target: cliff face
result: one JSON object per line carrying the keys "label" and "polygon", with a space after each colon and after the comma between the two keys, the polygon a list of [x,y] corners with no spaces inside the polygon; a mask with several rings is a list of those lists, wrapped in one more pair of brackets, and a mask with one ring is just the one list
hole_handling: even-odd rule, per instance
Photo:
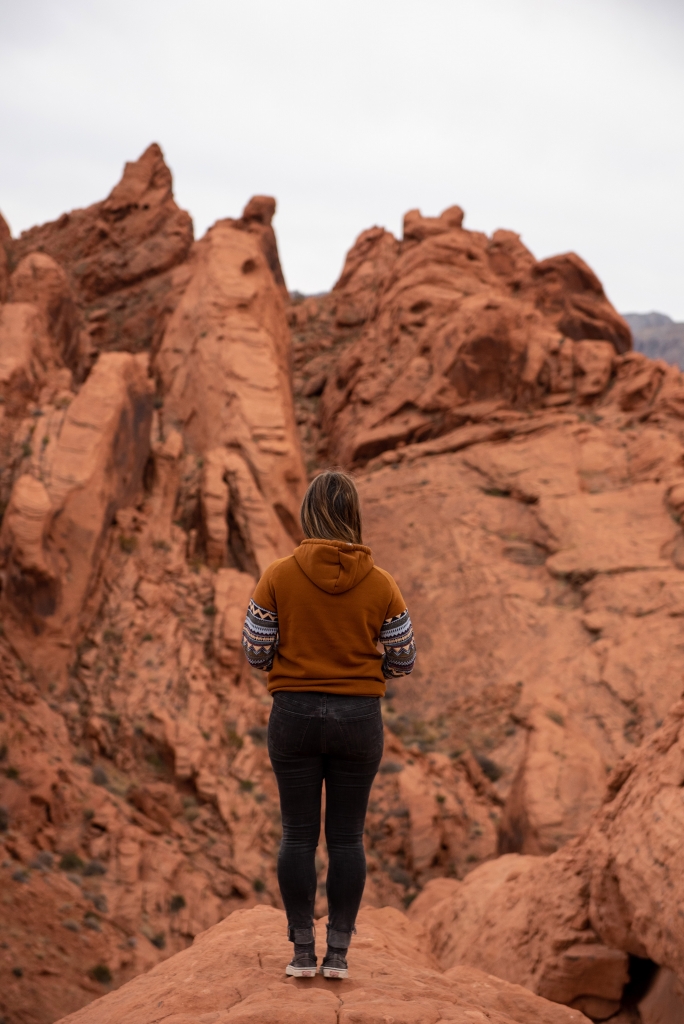
{"label": "cliff face", "polygon": [[[682,973],[671,947],[649,937],[616,889],[629,883],[605,867],[592,883],[590,924],[584,925],[588,841],[578,842],[612,790],[611,772],[660,726],[680,694],[684,484],[684,380],[678,370],[630,351],[630,334],[591,270],[573,253],[538,263],[511,231],[487,236],[466,230],[458,206],[433,219],[409,212],[401,241],[377,227],[359,236],[330,295],[289,301],[272,228],[275,201],[254,196],[239,218],[220,220],[196,243],[189,216],[177,207],[161,149],[151,145],[104,201],[12,238],[0,222],[0,602],[4,634],[0,638],[0,887],[14,926],[0,955],[0,1012],[8,1019],[47,1024],[177,952],[236,909],[240,912],[194,947],[233,957],[244,925],[266,942],[280,902],[274,873],[280,818],[264,742],[270,700],[241,655],[239,630],[255,580],[269,562],[290,552],[299,538],[298,507],[309,476],[320,467],[340,462],[354,470],[363,501],[365,540],[400,583],[414,621],[420,654],[415,675],[393,685],[384,704],[387,747],[367,818],[368,905],[425,908],[456,892],[465,928],[462,949],[439,917],[427,927],[441,965],[467,974],[431,978],[447,1001],[499,1020],[571,1020],[619,1006],[630,954]],[[570,945],[591,946],[610,982],[589,991],[583,971],[560,962],[552,920],[532,968],[516,950],[515,924],[474,935],[487,901],[512,871],[498,854],[520,855],[520,906],[529,917],[540,892],[556,893],[572,921]],[[541,1002],[499,1004],[465,968],[470,934],[490,970],[577,1009],[540,1009]],[[220,1013],[265,1013],[274,978],[259,975],[248,999]],[[405,919],[384,911],[371,928],[394,943]],[[411,988],[411,1020],[438,1019]],[[661,882],[642,868],[652,917]],[[377,989],[378,1013],[396,1017],[389,990]],[[568,970],[584,980],[566,988],[547,981]],[[621,839],[600,847],[601,864],[615,860]],[[343,1012],[326,994],[319,1012]]]}
{"label": "cliff face", "polygon": [[497,231],[492,239],[463,229],[460,210],[448,210],[438,219],[408,215],[402,242],[376,228],[360,236],[331,295],[298,303],[292,309],[296,400],[309,466],[339,457],[356,468],[364,501],[366,537],[378,557],[399,579],[414,620],[421,653],[414,676],[394,688],[387,719],[403,737],[448,754],[471,750],[490,776],[505,806],[499,832],[500,852],[549,853],[583,829],[603,797],[608,772],[660,723],[680,692],[683,665],[678,639],[682,554],[682,378],[678,370],[628,350],[629,330],[608,303],[594,274],[572,253],[537,264],[513,233]]}

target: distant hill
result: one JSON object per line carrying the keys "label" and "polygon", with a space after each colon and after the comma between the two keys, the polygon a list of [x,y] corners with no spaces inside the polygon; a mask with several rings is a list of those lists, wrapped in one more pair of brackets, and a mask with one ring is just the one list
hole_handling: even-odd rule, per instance
{"label": "distant hill", "polygon": [[643,353],[652,358],[660,358],[684,370],[684,323],[675,322],[665,314],[653,312],[645,314],[632,313],[623,315],[632,330],[635,350]]}

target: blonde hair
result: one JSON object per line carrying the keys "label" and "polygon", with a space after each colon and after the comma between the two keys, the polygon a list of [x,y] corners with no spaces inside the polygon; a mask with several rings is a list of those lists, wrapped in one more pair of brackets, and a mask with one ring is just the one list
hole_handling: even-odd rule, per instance
{"label": "blonde hair", "polygon": [[342,471],[332,470],[323,472],[313,479],[304,497],[301,508],[301,524],[305,536],[309,538],[334,540],[357,544],[362,544],[362,535],[360,505],[357,489],[351,477]]}

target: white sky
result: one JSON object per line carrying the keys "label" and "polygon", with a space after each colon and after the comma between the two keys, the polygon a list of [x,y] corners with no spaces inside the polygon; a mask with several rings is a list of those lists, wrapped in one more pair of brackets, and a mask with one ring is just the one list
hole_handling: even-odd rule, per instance
{"label": "white sky", "polygon": [[340,272],[345,252],[359,232],[377,222],[400,234],[403,212],[415,206],[432,215],[457,202],[466,210],[466,226],[490,233],[498,227],[517,229],[537,257],[574,249],[593,266],[621,311],[659,310],[684,321],[684,0],[162,0],[0,0],[0,206],[14,233],[104,197],[119,178],[125,159],[135,159],[152,140],[161,143],[174,175],[177,201],[192,213],[198,237],[218,217],[238,215],[252,193],[274,194],[279,202],[275,225],[288,286],[308,293],[329,289]]}

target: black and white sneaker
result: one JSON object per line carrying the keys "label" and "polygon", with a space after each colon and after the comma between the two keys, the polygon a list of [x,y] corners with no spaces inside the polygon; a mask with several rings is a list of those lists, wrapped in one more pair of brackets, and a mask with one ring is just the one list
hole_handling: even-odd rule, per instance
{"label": "black and white sneaker", "polygon": [[338,952],[328,952],[323,960],[320,971],[325,978],[332,979],[343,979],[349,976],[348,964],[345,956]]}
{"label": "black and white sneaker", "polygon": [[316,956],[308,953],[304,954],[300,953],[295,955],[290,963],[286,966],[286,975],[298,978],[314,978],[317,972],[317,960]]}

